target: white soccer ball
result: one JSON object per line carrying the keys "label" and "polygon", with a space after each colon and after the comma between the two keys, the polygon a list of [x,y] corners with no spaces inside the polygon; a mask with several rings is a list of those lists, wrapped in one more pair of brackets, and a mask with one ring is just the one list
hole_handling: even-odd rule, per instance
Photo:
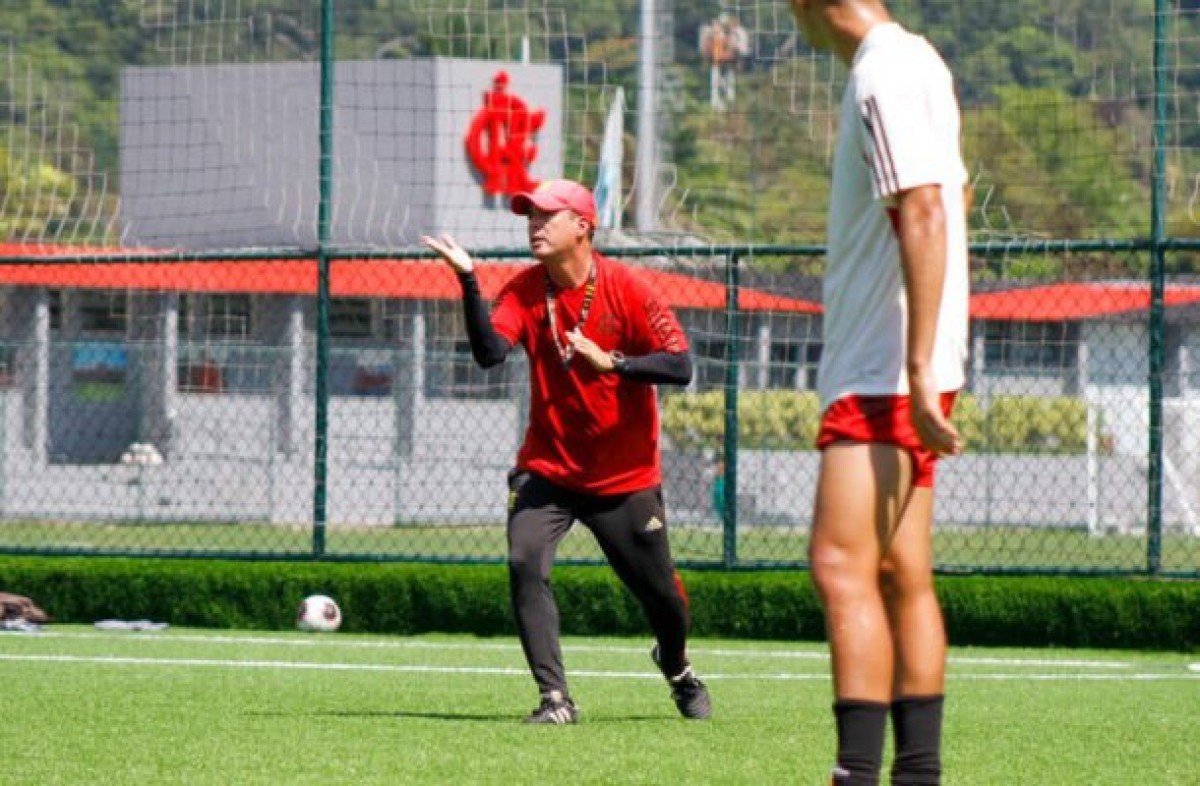
{"label": "white soccer ball", "polygon": [[312,595],[307,597],[301,602],[297,614],[297,626],[300,630],[316,632],[332,632],[338,629],[342,621],[342,613],[336,602],[330,597],[323,595]]}

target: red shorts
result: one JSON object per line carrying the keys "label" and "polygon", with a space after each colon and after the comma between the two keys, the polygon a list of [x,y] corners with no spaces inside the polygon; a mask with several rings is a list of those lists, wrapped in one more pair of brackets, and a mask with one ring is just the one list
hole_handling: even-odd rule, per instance
{"label": "red shorts", "polygon": [[[896,445],[910,454],[913,465],[913,486],[933,487],[937,454],[924,448],[911,422],[909,397],[905,395],[862,396],[850,395],[837,400],[824,413],[815,446],[821,450],[836,442],[879,443]],[[942,392],[940,400],[942,410],[948,417],[954,405],[957,392]]]}

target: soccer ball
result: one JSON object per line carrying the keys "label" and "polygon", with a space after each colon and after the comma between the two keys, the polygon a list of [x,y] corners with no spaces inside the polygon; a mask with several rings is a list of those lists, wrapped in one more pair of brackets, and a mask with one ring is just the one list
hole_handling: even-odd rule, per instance
{"label": "soccer ball", "polygon": [[342,613],[336,602],[330,597],[323,595],[310,595],[302,601],[297,612],[296,624],[300,630],[318,632],[332,632],[338,629],[342,621]]}

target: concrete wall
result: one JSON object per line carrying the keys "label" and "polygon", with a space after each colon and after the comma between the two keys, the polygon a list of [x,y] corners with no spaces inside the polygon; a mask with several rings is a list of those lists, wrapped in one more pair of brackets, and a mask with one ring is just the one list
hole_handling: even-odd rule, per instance
{"label": "concrete wall", "polygon": [[[126,68],[121,76],[120,221],[122,244],[193,249],[287,247],[314,248],[317,238],[319,69],[315,62]],[[525,225],[510,214],[505,199],[486,198],[465,151],[466,130],[498,70],[508,71],[511,90],[534,108],[546,109],[546,122],[537,137],[539,152],[529,171],[537,179],[560,177],[563,170],[563,75],[561,66],[452,59],[407,59],[337,63],[335,71],[332,242],[340,246],[415,246],[424,232],[451,231],[468,247],[524,246]]]}
{"label": "concrete wall", "polygon": [[[123,521],[232,521],[304,524],[312,521],[313,460],[313,410],[306,403],[297,414],[294,450],[284,450],[277,431],[279,399],[273,395],[181,394],[177,397],[171,450],[162,465],[123,465],[117,458],[101,463],[44,464],[34,461],[30,450],[21,446],[23,394],[12,389],[0,395],[4,449],[0,462],[0,515],[12,519]],[[470,523],[503,521],[506,498],[505,475],[515,455],[522,418],[517,403],[508,401],[471,403],[417,400],[412,414],[416,429],[408,455],[398,450],[397,409],[391,400],[339,398],[330,402],[328,514],[331,524],[389,525],[401,522]]]}
{"label": "concrete wall", "polygon": [[[11,389],[0,396],[4,433],[2,514],[5,518],[113,521],[257,521],[304,525],[312,519],[312,410],[306,406],[298,416],[298,451],[279,451],[275,397],[235,395],[181,395],[177,403],[176,436],[171,457],[160,466],[109,464],[38,465],[20,444],[22,395]],[[506,498],[505,476],[519,443],[522,418],[516,402],[418,401],[411,453],[397,451],[396,410],[390,401],[338,399],[330,407],[329,521],[334,525],[389,525],[397,523],[493,523],[503,521]],[[973,455],[943,462],[939,468],[938,520],[941,526],[1023,525],[1133,531],[1145,526],[1145,462],[1136,456],[1003,456]],[[740,458],[741,523],[745,526],[808,526],[819,455],[813,452],[744,451]],[[664,456],[665,482],[672,519],[683,525],[718,526],[719,518],[711,500],[712,464],[702,453],[667,450]],[[1167,484],[1165,514],[1168,526],[1192,531],[1195,525],[1196,483]],[[1200,430],[1200,406],[1169,414]],[[1180,473],[1195,472],[1194,452],[1177,468]]]}
{"label": "concrete wall", "polygon": [[[304,525],[312,520],[313,447],[312,348],[303,298],[271,298],[257,321],[256,343],[233,346],[229,358],[249,366],[251,389],[204,394],[177,388],[172,298],[147,295],[125,347],[120,397],[81,396],[78,389],[76,348],[94,343],[76,335],[50,335],[45,298],[36,293],[19,299],[11,339],[19,342],[14,385],[0,389],[0,512],[5,518],[113,521],[256,521]],[[505,475],[515,455],[525,425],[523,361],[512,358],[512,396],[497,400],[443,397],[465,393],[426,385],[426,367],[412,358],[428,358],[425,319],[415,307],[393,346],[335,344],[335,352],[394,359],[392,390],[385,396],[335,395],[330,403],[328,514],[333,525],[390,525],[398,523],[490,523],[504,520]],[[938,516],[946,525],[979,526],[990,523],[1134,530],[1145,523],[1146,392],[1133,379],[1096,368],[1100,361],[1131,367],[1138,350],[1136,336],[1117,329],[1103,333],[1092,356],[1085,394],[1098,413],[1097,438],[1091,456],[969,456],[943,464]],[[745,451],[740,468],[742,522],[748,526],[807,526],[817,454]],[[1167,400],[1164,435],[1167,465],[1165,507],[1167,524],[1195,531],[1198,507],[1200,398]],[[712,504],[713,462],[700,454],[673,451],[668,444],[664,454],[667,493],[676,522],[715,527],[720,519]],[[134,440],[153,443],[164,458],[162,464],[122,464],[120,458]],[[1114,339],[1122,336],[1133,343],[1125,349]]]}
{"label": "concrete wall", "polygon": [[[1087,529],[1093,532],[1135,533],[1144,530],[1146,519],[1146,461],[1129,456],[1047,456],[968,455],[939,463],[936,520],[940,528],[983,527],[997,525]],[[820,458],[816,452],[771,452],[745,451],[739,457],[739,525],[744,526],[781,526],[806,528],[811,525],[811,508]],[[690,525],[719,526],[720,518],[712,506],[710,473],[700,471],[710,463],[697,453],[665,455],[666,485],[672,521]],[[1200,535],[1197,525],[1196,482],[1176,486],[1168,482],[1164,495],[1164,524],[1171,530]]]}

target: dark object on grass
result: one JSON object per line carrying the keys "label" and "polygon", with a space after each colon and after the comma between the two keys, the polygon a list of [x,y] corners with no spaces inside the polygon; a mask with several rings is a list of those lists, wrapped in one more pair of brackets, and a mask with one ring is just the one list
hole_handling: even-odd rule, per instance
{"label": "dark object on grass", "polygon": [[28,597],[0,591],[0,621],[22,621],[39,624],[44,624],[50,620],[49,615]]}

